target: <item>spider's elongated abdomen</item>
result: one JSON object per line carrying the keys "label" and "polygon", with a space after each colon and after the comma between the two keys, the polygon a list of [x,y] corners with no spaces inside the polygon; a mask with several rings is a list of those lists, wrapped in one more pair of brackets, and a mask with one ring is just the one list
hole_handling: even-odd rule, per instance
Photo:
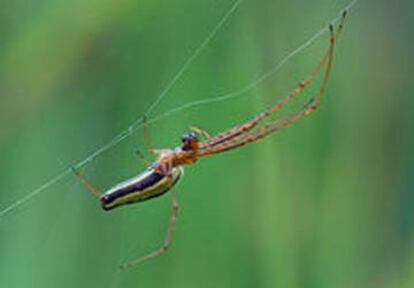
{"label": "spider's elongated abdomen", "polygon": [[103,210],[108,210],[127,204],[144,201],[156,197],[160,196],[169,191],[177,182],[183,174],[183,169],[180,167],[172,168],[171,177],[166,176],[155,171],[155,169],[151,168],[136,176],[118,184],[107,191],[100,197]]}

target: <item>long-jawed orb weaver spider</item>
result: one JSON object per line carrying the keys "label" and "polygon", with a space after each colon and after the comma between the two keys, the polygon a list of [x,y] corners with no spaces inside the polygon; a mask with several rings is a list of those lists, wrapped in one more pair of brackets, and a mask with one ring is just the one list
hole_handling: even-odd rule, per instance
{"label": "long-jawed orb weaver spider", "polygon": [[[151,153],[158,156],[157,160],[148,166],[146,171],[109,189],[102,194],[88,182],[79,172],[74,169],[74,173],[86,187],[90,191],[99,198],[103,209],[109,210],[122,205],[144,201],[164,194],[170,190],[172,197],[172,210],[166,237],[163,245],[156,250],[121,266],[122,269],[134,266],[159,255],[167,251],[171,244],[178,211],[178,204],[173,187],[183,174],[183,166],[193,164],[200,159],[212,155],[235,149],[251,143],[258,142],[271,134],[289,126],[295,122],[315,111],[321,103],[332,67],[334,50],[338,38],[342,30],[346,14],[345,10],[336,31],[333,25],[329,26],[330,35],[329,40],[329,45],[323,57],[319,63],[290,95],[283,100],[244,124],[236,126],[213,137],[203,130],[196,128],[192,128],[192,132],[182,135],[182,145],[174,149],[156,150],[152,149],[151,141],[146,126],[144,126],[144,135]],[[270,120],[266,123],[261,123],[299,95],[302,90],[319,74],[324,66],[323,79],[316,97],[310,99],[308,103],[300,109],[275,120]],[[204,136],[204,141],[199,141],[199,136]]]}

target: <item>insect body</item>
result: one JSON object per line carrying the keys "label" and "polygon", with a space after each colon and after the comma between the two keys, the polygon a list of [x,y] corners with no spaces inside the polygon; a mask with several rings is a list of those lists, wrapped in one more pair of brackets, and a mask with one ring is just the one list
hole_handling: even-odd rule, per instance
{"label": "insect body", "polygon": [[[314,112],[322,100],[331,70],[335,45],[342,29],[346,13],[345,11],[336,31],[332,25],[329,26],[330,30],[329,46],[319,63],[309,74],[299,86],[295,89],[284,99],[244,124],[236,126],[213,137],[209,136],[205,131],[196,128],[194,132],[183,135],[181,146],[172,150],[158,150],[150,149],[151,153],[158,156],[157,160],[143,173],[117,185],[102,194],[90,184],[79,172],[75,171],[75,174],[91,192],[101,199],[102,207],[107,210],[126,204],[138,202],[156,197],[170,191],[172,196],[172,212],[165,242],[161,247],[153,252],[126,264],[121,267],[130,267],[162,254],[169,249],[171,243],[177,215],[178,205],[173,187],[183,174],[182,166],[193,164],[200,159],[209,156],[236,149],[248,144],[260,141],[270,135],[287,127]],[[301,93],[322,70],[322,82],[316,96],[310,99],[306,105],[278,119],[270,119],[273,115]],[[146,136],[148,146],[152,147],[148,132],[145,127],[144,132]],[[197,136],[205,136],[202,142]]]}

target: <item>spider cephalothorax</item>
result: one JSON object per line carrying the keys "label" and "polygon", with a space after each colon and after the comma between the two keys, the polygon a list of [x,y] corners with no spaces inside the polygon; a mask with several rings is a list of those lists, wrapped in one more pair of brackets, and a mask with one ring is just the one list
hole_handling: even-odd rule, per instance
{"label": "spider cephalothorax", "polygon": [[199,140],[196,134],[192,132],[191,132],[184,134],[181,139],[182,143],[182,150],[186,151],[193,150],[197,150],[199,147]]}

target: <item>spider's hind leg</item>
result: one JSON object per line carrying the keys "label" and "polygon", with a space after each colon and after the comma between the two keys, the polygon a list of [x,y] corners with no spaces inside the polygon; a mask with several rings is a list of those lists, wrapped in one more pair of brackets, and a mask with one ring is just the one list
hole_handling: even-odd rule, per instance
{"label": "spider's hind leg", "polygon": [[172,188],[173,184],[172,176],[171,174],[165,177],[169,178],[170,191],[172,199],[172,210],[167,231],[166,237],[162,246],[150,253],[120,266],[121,269],[124,270],[140,264],[146,261],[156,257],[168,251],[171,245],[173,239],[175,226],[177,218],[179,206],[177,201],[175,192]]}

